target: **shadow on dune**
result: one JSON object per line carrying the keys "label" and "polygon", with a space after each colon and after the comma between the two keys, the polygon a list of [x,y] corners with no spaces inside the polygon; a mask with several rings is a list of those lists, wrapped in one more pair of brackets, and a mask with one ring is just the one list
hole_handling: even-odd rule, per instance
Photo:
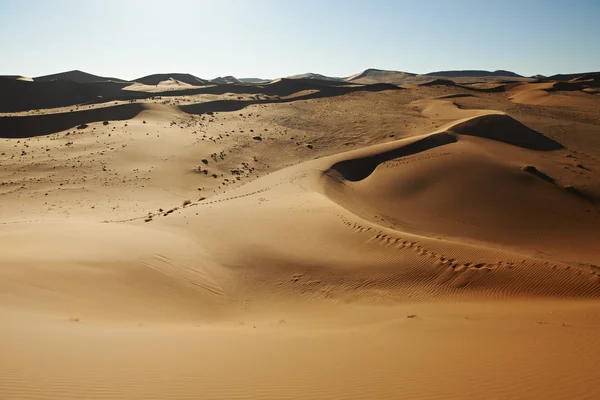
{"label": "shadow on dune", "polygon": [[547,92],[568,91],[579,91],[587,87],[583,84],[579,82],[556,82],[550,89],[546,89]]}
{"label": "shadow on dune", "polygon": [[[223,84],[157,92],[140,92],[122,89],[131,83],[111,82],[82,83],[67,81],[31,82],[5,78],[0,80],[0,112],[17,112],[35,109],[42,109],[91,104],[114,101],[124,101],[150,98],[155,97],[168,97],[204,94],[243,94],[277,96],[287,96],[305,90],[323,90],[323,96],[344,94],[357,90],[385,90],[375,88],[379,85],[368,85],[370,88],[346,82],[328,81],[313,79],[283,79],[266,85],[246,84]],[[394,85],[388,85],[388,89],[400,89]]]}
{"label": "shadow on dune", "polygon": [[0,112],[17,112],[30,110],[62,107],[95,103],[118,100],[126,100],[141,97],[135,92],[129,93],[120,89],[130,84],[126,83],[106,82],[90,83],[80,83],[68,81],[34,82],[5,79],[1,79],[0,84]]}
{"label": "shadow on dune", "polygon": [[424,83],[418,85],[420,86],[458,86],[454,81],[443,79],[435,79],[434,80]]}
{"label": "shadow on dune", "polygon": [[436,99],[447,99],[458,98],[471,97],[475,97],[474,95],[465,93],[458,93],[456,94],[444,95],[436,97]]}
{"label": "shadow on dune", "polygon": [[[0,138],[20,138],[31,137],[49,134],[65,130],[81,124],[107,120],[125,120],[133,118],[144,109],[144,105],[140,103],[131,103],[114,106],[54,114],[0,117]],[[358,91],[376,92],[386,90],[401,90],[396,85],[384,84],[362,85],[345,85],[323,86],[322,83],[309,80],[298,82],[294,80],[287,80],[285,85],[277,85],[280,97],[284,93],[294,94],[309,87],[313,89],[318,88],[317,92],[286,99],[244,100],[219,100],[188,105],[180,106],[181,110],[189,114],[201,114],[209,112],[223,112],[240,110],[252,104],[262,104],[285,103],[297,101],[339,96]],[[235,87],[242,93],[248,93],[246,89],[259,90],[260,86],[226,85],[218,85],[217,88],[224,93],[228,93],[227,88]],[[147,97],[160,96],[156,93],[142,93]],[[189,95],[197,90],[187,90],[179,92]],[[168,94],[174,96],[175,91]],[[206,88],[207,91],[213,88]],[[275,90],[269,86],[270,90]],[[265,93],[264,89],[260,93]]]}
{"label": "shadow on dune", "polygon": [[[505,92],[508,84],[510,83],[506,82],[489,87],[482,87],[472,86],[472,83],[458,83],[451,80],[443,79],[437,79],[424,83],[417,85],[422,87],[435,86],[442,86],[455,87],[465,89],[470,91],[479,92],[484,92],[492,93]],[[467,95],[465,94],[457,94],[456,96]]]}
{"label": "shadow on dune", "polygon": [[66,130],[85,123],[104,121],[125,120],[133,118],[141,112],[144,108],[143,104],[132,103],[115,106],[72,112],[52,114],[8,117],[0,117],[0,137],[5,138],[24,138],[45,135]]}
{"label": "shadow on dune", "polygon": [[583,81],[596,78],[600,78],[600,72],[584,72],[586,73],[564,74],[559,74],[550,76],[545,79],[547,81]]}
{"label": "shadow on dune", "polygon": [[[465,84],[455,86],[472,91],[484,93],[502,93],[507,91],[507,87],[514,84],[508,84],[504,83],[502,84],[497,84],[496,86],[488,87],[477,87]],[[520,84],[522,83],[518,83],[516,84]]]}
{"label": "shadow on dune", "polygon": [[525,172],[527,172],[538,178],[543,180],[554,185],[556,184],[556,180],[550,176],[538,170],[535,166],[529,165],[525,166],[524,165],[521,169]]}
{"label": "shadow on dune", "polygon": [[[316,92],[287,99],[248,100],[220,100],[181,106],[180,109],[185,112],[191,114],[200,114],[210,112],[237,111],[253,104],[263,104],[288,103],[297,101],[339,96],[360,91],[375,92],[387,90],[400,90],[399,86],[388,84],[372,84],[374,85],[354,86],[347,86],[343,85],[331,87],[322,87]],[[294,85],[290,94],[307,89],[298,89],[303,86]],[[292,88],[286,87],[281,93],[288,93]]]}
{"label": "shadow on dune", "polygon": [[444,132],[431,135],[399,148],[375,154],[370,156],[346,160],[336,163],[329,168],[325,173],[332,178],[338,180],[336,176],[348,181],[356,182],[364,179],[371,175],[378,165],[390,160],[415,154],[432,149],[436,147],[456,142],[457,138],[453,135]]}
{"label": "shadow on dune", "polygon": [[489,114],[470,119],[452,126],[449,131],[457,134],[480,137],[497,141],[521,147],[532,150],[545,151],[557,150],[565,148],[561,144],[528,127],[509,116],[504,114]]}
{"label": "shadow on dune", "polygon": [[473,136],[496,141],[532,150],[545,151],[557,150],[564,148],[561,144],[531,129],[505,114],[491,114],[475,117],[455,125],[444,132],[436,133],[395,149],[359,158],[350,159],[338,162],[331,166],[325,173],[333,179],[339,178],[354,182],[365,179],[376,169],[379,164],[398,158],[412,155],[458,141],[457,135]]}
{"label": "shadow on dune", "polygon": [[229,93],[240,94],[261,94],[271,96],[289,96],[295,93],[306,90],[319,90],[321,93],[321,97],[334,96],[349,93],[356,91],[369,91],[398,90],[403,89],[396,85],[381,83],[383,84],[360,85],[344,82],[317,80],[319,79],[282,79],[276,82],[264,85],[257,85],[225,84],[203,88],[186,90],[179,92],[191,94],[225,94]]}
{"label": "shadow on dune", "polygon": [[600,196],[596,193],[594,193],[585,189],[578,188],[570,185],[566,185],[568,186],[564,186],[564,190],[568,193],[572,195],[576,196],[591,203],[595,205],[600,204]]}
{"label": "shadow on dune", "polygon": [[147,85],[158,85],[162,81],[172,79],[192,85],[203,85],[207,83],[207,81],[190,74],[186,73],[168,73],[164,74],[154,74],[142,77],[133,81]]}
{"label": "shadow on dune", "polygon": [[535,166],[527,165],[520,168],[523,171],[529,173],[538,178],[551,184],[561,188],[571,195],[577,196],[578,197],[593,204],[597,204],[599,199],[595,197],[594,194],[589,192],[570,185],[565,186],[561,186],[554,178],[539,170]]}
{"label": "shadow on dune", "polygon": [[[341,89],[340,88],[352,89],[361,88],[358,85],[346,82],[330,81],[315,79],[281,79],[272,83],[264,84],[236,83],[210,84],[206,86],[179,90],[171,90],[163,92],[154,92],[150,93],[134,92],[141,98],[147,98],[157,96],[167,97],[178,96],[204,94],[211,94],[215,95],[234,94],[266,95],[271,96],[288,96],[303,90]],[[399,89],[394,85],[394,89]]]}

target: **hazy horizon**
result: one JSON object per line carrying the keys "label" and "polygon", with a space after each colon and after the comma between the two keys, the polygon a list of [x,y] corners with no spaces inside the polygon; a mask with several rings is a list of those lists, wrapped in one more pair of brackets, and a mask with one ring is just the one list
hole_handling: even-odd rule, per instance
{"label": "hazy horizon", "polygon": [[114,77],[129,80],[156,73],[188,73],[207,79],[229,75],[241,78],[274,78],[311,72],[331,76],[348,76],[370,68],[402,71],[421,74],[442,70],[508,70],[524,76],[598,71],[600,67],[600,57],[595,41],[600,35],[600,3],[588,0],[561,3],[553,1],[504,2],[502,8],[470,0],[454,2],[433,1],[426,4],[404,1],[375,1],[368,4],[356,1],[304,2],[299,6],[270,0],[250,1],[137,1],[92,1],[82,4],[69,0],[46,2],[38,0],[19,1],[7,0],[0,4],[0,30],[3,40],[3,56],[0,62],[0,75],[42,76],[72,70],[79,70],[105,77]]}

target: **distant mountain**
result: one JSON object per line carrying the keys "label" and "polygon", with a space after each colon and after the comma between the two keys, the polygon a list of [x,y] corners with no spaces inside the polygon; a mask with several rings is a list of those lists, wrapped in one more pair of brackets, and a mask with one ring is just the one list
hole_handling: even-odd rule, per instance
{"label": "distant mountain", "polygon": [[417,74],[399,71],[383,70],[372,68],[346,78],[344,79],[349,82],[364,83],[382,83],[399,84],[406,83],[407,79],[417,76]]}
{"label": "distant mountain", "polygon": [[335,77],[331,77],[320,74],[314,73],[303,73],[305,74],[301,74],[289,76],[288,75],[287,79],[313,79],[329,81],[342,81],[345,79],[343,78]]}
{"label": "distant mountain", "polygon": [[210,83],[219,84],[237,84],[242,83],[241,81],[236,78],[232,76],[226,76],[222,77],[218,77],[209,81]]}
{"label": "distant mountain", "polygon": [[67,81],[79,83],[85,83],[104,82],[108,81],[121,82],[127,82],[121,79],[113,78],[103,77],[91,74],[78,70],[74,70],[50,75],[49,75],[32,78],[34,82],[42,82],[63,81]]}
{"label": "distant mountain", "polygon": [[271,81],[270,79],[252,78],[239,78],[238,80],[243,83],[259,84],[263,83],[267,83]]}
{"label": "distant mountain", "polygon": [[136,82],[148,85],[158,85],[160,82],[167,81],[170,79],[189,84],[198,86],[205,85],[207,81],[190,74],[184,73],[164,73],[160,74],[154,74],[139,78],[134,80]]}
{"label": "distant mountain", "polygon": [[447,77],[453,78],[474,77],[505,77],[524,78],[524,77],[515,73],[510,71],[500,70],[493,71],[477,70],[449,70],[447,71],[438,71],[425,74],[426,76]]}

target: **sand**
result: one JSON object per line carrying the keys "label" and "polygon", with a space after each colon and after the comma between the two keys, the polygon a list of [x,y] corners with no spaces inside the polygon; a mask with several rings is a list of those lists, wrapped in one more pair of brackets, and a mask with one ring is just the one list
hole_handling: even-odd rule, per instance
{"label": "sand", "polygon": [[376,81],[366,84],[310,79],[280,79],[267,84],[205,84],[181,81],[181,75],[161,74],[134,84],[101,83],[103,92],[116,94],[82,105],[79,91],[99,83],[77,83],[70,91],[56,92],[51,88],[66,82],[0,82],[33,93],[43,93],[43,100],[16,96],[50,108],[17,108],[5,97],[0,104],[0,249],[0,319],[0,399],[145,398],[378,399],[592,399],[600,397],[600,274],[600,98],[593,90],[593,78],[569,76],[569,81],[501,83],[472,86],[446,78],[397,86]]}

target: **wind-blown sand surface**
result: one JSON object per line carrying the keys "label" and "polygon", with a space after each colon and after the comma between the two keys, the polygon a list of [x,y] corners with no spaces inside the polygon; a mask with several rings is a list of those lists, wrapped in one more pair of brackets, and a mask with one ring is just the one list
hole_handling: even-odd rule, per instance
{"label": "wind-blown sand surface", "polygon": [[[0,125],[0,239],[2,254],[0,261],[0,399],[124,398],[301,399],[596,399],[600,392],[600,96],[572,83],[501,83],[483,88],[439,80],[423,85],[362,85],[286,79],[263,85],[196,86],[171,80],[154,87],[133,86],[109,101],[75,105],[69,98],[45,98],[57,108],[15,112],[8,101]],[[128,98],[137,87],[140,98]]]}

